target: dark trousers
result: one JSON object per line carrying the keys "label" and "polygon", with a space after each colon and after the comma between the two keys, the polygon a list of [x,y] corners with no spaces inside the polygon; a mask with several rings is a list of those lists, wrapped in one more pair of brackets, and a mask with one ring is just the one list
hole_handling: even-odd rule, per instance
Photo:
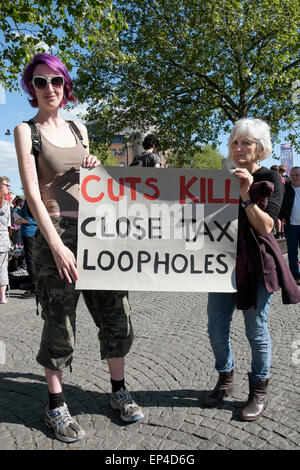
{"label": "dark trousers", "polygon": [[27,266],[27,270],[31,284],[32,284],[31,289],[34,289],[34,283],[35,275],[34,262],[33,255],[35,243],[35,236],[31,237],[23,236],[23,240],[25,256]]}
{"label": "dark trousers", "polygon": [[300,236],[300,225],[293,225],[289,224],[284,226],[284,231],[287,244],[288,255],[289,267],[292,274],[295,279],[300,279],[300,276],[298,260],[298,251]]}

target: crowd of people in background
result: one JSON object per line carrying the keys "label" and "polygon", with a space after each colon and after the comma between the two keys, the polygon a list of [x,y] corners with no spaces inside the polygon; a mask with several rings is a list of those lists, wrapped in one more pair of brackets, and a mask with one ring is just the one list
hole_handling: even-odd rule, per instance
{"label": "crowd of people in background", "polygon": [[10,241],[8,229],[10,228],[11,224],[11,218],[10,205],[6,200],[9,193],[10,185],[10,179],[4,176],[0,178],[0,303],[3,304],[7,303],[8,299],[7,291],[9,286],[8,273],[8,259],[11,242]]}
{"label": "crowd of people in background", "polygon": [[20,288],[23,284],[25,290],[23,294],[24,298],[35,297],[33,252],[37,227],[36,223],[28,211],[28,207],[23,195],[14,195],[10,190],[10,179],[4,175],[0,179],[0,303],[7,303],[9,298],[9,287],[13,280],[20,280]]}

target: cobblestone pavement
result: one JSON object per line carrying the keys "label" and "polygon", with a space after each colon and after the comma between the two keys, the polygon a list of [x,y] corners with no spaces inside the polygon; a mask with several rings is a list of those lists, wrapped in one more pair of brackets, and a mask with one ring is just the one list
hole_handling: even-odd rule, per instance
{"label": "cobblestone pavement", "polygon": [[53,433],[46,429],[43,420],[44,409],[47,401],[47,390],[43,370],[35,361],[43,322],[40,316],[36,316],[34,299],[22,300],[20,290],[12,290],[8,304],[0,306],[0,449],[56,449],[147,450],[258,449],[271,450],[284,449],[300,449],[299,423],[300,419],[300,343],[299,306],[282,306],[280,293],[274,294],[270,314],[270,329],[273,345],[272,377],[269,388],[270,398],[268,407],[263,417],[255,423],[239,422],[238,413],[247,397],[248,387],[247,373],[250,362],[249,346],[245,337],[241,312],[236,311],[232,323],[232,345],[236,360],[236,387],[233,397],[226,399],[223,405],[216,409],[208,409],[203,406],[203,399],[206,391],[214,386],[217,376],[214,370],[214,362],[206,330],[206,311],[207,293],[131,293],[132,317],[136,338],[132,349],[127,358],[126,382],[136,401],[144,407],[145,419],[129,426],[120,421],[118,413],[109,406],[110,383],[106,363],[100,361],[96,328],[81,298],[78,308],[77,325],[77,342],[72,374],[68,368],[64,373],[64,390],[70,411],[86,430],[87,437],[83,441],[68,445],[53,439]]}

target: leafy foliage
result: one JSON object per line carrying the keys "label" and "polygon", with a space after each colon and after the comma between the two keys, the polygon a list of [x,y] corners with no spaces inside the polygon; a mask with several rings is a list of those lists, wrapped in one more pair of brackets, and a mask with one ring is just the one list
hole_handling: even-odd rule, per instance
{"label": "leafy foliage", "polygon": [[208,144],[203,147],[193,151],[187,154],[185,153],[171,154],[168,159],[168,163],[170,166],[181,167],[193,168],[212,169],[222,169],[222,163],[223,157],[220,153],[217,148]]}
{"label": "leafy foliage", "polygon": [[45,50],[56,54],[77,72],[76,91],[80,100],[89,102],[88,118],[98,120],[101,131],[100,138],[104,142],[124,128],[146,132],[151,128],[161,139],[162,149],[171,148],[177,155],[179,149],[190,155],[200,145],[212,142],[217,143],[219,134],[230,131],[233,122],[244,116],[260,117],[269,123],[275,139],[279,132],[287,132],[287,138],[299,151],[299,104],[300,66],[300,12],[300,0],[146,0],[42,0],[8,0],[0,3],[0,80],[9,89],[17,87],[19,73],[35,52]]}
{"label": "leafy foliage", "polygon": [[0,79],[8,89],[18,88],[18,75],[36,52],[49,52],[59,56],[71,69],[77,51],[83,48],[91,49],[95,43],[99,47],[117,38],[118,32],[125,26],[122,17],[114,12],[111,0],[8,0],[0,2]]}
{"label": "leafy foliage", "polygon": [[112,41],[109,54],[95,43],[88,54],[81,54],[77,82],[81,99],[90,98],[90,117],[100,121],[104,130],[109,122],[111,132],[115,133],[125,127],[138,127],[144,131],[153,125],[168,146],[174,149],[192,149],[200,143],[217,142],[221,132],[228,132],[234,121],[245,116],[259,117],[269,122],[274,138],[281,131],[287,131],[291,142],[299,147],[299,104],[292,101],[293,83],[299,78],[300,64],[299,52],[300,10],[300,0],[158,0],[118,0],[117,9],[126,20],[129,28],[121,30],[118,41]]}
{"label": "leafy foliage", "polygon": [[102,166],[119,166],[119,164],[117,160],[111,151],[109,151],[108,146],[105,144],[100,144],[92,141],[89,145],[90,151],[91,154],[97,156],[97,157],[101,163]]}

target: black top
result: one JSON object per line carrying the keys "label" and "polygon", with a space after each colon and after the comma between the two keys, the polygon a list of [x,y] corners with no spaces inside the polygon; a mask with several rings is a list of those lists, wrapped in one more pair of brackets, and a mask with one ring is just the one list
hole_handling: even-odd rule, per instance
{"label": "black top", "polygon": [[274,191],[271,196],[269,196],[268,200],[268,204],[265,211],[275,222],[277,220],[280,212],[281,207],[284,194],[284,186],[282,182],[281,178],[278,172],[269,169],[264,167],[260,167],[257,171],[253,173],[254,182],[267,181],[271,181],[274,185]]}
{"label": "black top", "polygon": [[150,167],[154,167],[157,164],[161,164],[159,155],[146,151],[141,154],[136,156],[135,156],[130,166]]}
{"label": "black top", "polygon": [[294,203],[295,196],[295,192],[293,187],[291,183],[290,182],[286,182],[285,187],[285,191],[280,213],[279,218],[283,219],[284,217],[286,225],[289,225],[290,221],[290,218]]}

